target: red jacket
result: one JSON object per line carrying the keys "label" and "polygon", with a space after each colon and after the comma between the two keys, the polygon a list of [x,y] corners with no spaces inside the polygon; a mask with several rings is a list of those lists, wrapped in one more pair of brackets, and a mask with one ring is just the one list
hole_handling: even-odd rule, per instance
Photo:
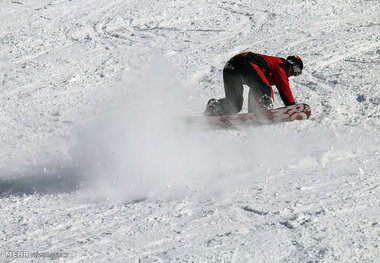
{"label": "red jacket", "polygon": [[238,55],[247,58],[252,65],[257,71],[264,82],[269,86],[275,85],[278,90],[282,100],[286,107],[290,105],[295,104],[294,98],[290,88],[288,78],[286,72],[286,67],[288,62],[285,59],[276,57],[257,54],[250,52],[246,52]]}

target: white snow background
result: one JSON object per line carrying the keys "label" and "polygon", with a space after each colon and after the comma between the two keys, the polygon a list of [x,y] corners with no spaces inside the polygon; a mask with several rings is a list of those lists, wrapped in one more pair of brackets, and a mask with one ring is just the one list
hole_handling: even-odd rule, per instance
{"label": "white snow background", "polygon": [[[163,0],[159,1],[50,0],[6,1],[0,3],[0,262],[7,262],[367,262],[380,262],[379,234],[380,110],[379,72],[380,46],[380,1],[324,1],[320,0],[260,1]],[[223,97],[222,68],[230,57],[244,50],[283,57],[297,53],[304,61],[304,73],[290,82],[296,101],[308,103],[313,111],[310,120],[238,129],[211,129],[181,125],[177,116],[201,115],[209,97]],[[66,257],[31,257],[33,253],[68,253]],[[22,258],[10,257],[10,252],[29,252]],[[283,106],[275,90],[275,107]]]}

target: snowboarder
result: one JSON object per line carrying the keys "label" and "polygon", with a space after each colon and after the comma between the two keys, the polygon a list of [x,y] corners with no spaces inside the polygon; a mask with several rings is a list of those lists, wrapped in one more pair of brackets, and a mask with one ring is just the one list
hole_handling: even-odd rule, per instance
{"label": "snowboarder", "polygon": [[245,52],[232,57],[226,64],[223,70],[223,77],[225,93],[226,98],[220,99],[211,98],[208,102],[204,115],[209,116],[215,116],[235,114],[241,111],[243,103],[243,85],[249,86],[248,105],[248,112],[252,112],[269,109],[273,109],[273,91],[271,86],[276,85],[283,103],[287,106],[295,104],[294,98],[290,89],[288,78],[292,76],[297,76],[302,73],[303,63],[301,59],[297,56],[288,56],[287,59],[263,55],[250,52]]}

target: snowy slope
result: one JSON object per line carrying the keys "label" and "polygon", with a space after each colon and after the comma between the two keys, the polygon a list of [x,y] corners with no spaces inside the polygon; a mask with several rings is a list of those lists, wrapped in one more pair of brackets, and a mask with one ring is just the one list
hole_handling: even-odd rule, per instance
{"label": "snowy slope", "polygon": [[[70,262],[380,262],[379,234],[380,202],[380,93],[379,89],[380,27],[380,2],[373,0],[324,1],[320,0],[258,1],[164,0],[160,1],[50,0],[2,0],[0,4],[0,193],[0,262],[50,262],[54,254],[46,254],[37,259],[30,253],[61,253],[56,261]],[[296,101],[308,103],[312,109],[311,120],[241,129],[213,130],[184,127],[173,121],[177,115],[201,114],[208,99],[223,96],[222,69],[227,60],[237,52],[249,51],[284,57],[296,53],[304,60],[304,74],[290,81]],[[12,258],[10,252],[28,252],[23,259]],[[281,106],[279,95],[275,93],[275,106]]]}

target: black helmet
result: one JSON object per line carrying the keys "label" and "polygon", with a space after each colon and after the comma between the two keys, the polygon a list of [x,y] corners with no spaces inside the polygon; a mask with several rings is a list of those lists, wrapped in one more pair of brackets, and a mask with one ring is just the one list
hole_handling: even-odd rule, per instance
{"label": "black helmet", "polygon": [[292,67],[293,71],[296,77],[297,76],[301,74],[302,74],[303,64],[303,63],[300,57],[296,55],[292,55],[294,56],[288,56],[286,60],[287,60]]}

